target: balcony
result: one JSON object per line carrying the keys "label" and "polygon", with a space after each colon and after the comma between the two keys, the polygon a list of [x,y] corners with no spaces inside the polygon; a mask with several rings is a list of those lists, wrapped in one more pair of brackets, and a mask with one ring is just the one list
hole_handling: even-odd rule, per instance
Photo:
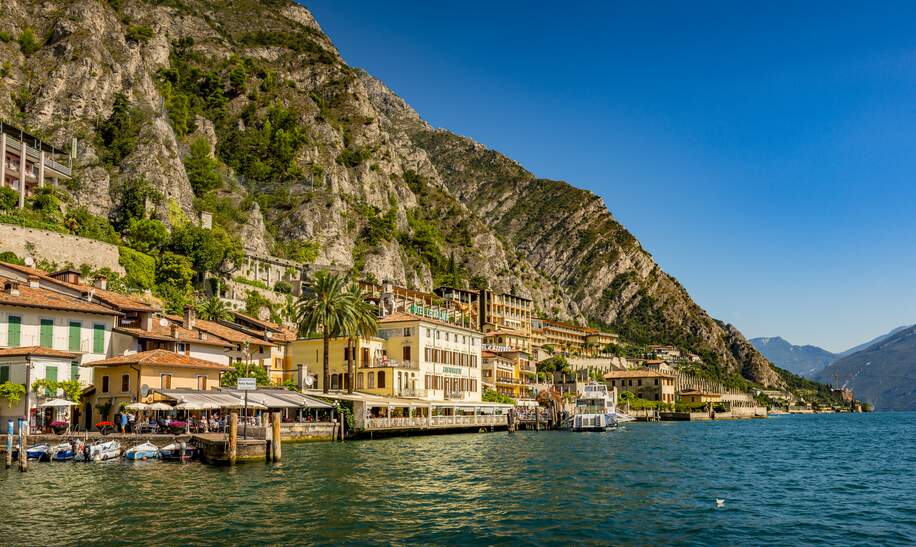
{"label": "balcony", "polygon": [[427,394],[426,390],[422,388],[406,387],[399,388],[395,387],[393,390],[393,394],[395,397],[408,398],[426,398]]}
{"label": "balcony", "polygon": [[447,400],[463,400],[471,393],[466,391],[449,391],[445,393],[444,398]]}
{"label": "balcony", "polygon": [[387,358],[382,358],[380,359],[374,359],[369,362],[360,362],[359,368],[397,368],[415,370],[419,370],[419,362],[402,360]]}

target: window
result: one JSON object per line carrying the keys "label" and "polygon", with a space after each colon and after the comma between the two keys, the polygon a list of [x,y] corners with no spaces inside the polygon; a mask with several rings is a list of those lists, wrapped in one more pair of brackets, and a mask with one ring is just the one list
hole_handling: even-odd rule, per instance
{"label": "window", "polygon": [[406,363],[411,361],[411,346],[405,346],[402,349],[403,355],[403,359]]}
{"label": "window", "polygon": [[[70,363],[70,380],[79,380],[79,363],[75,361]],[[0,383],[2,383],[2,380],[0,380]]]}
{"label": "window", "polygon": [[165,389],[170,389],[171,385],[172,375],[163,373],[164,374],[160,374],[160,388]]}
{"label": "window", "polygon": [[200,390],[206,390],[207,388],[207,380],[208,380],[207,376],[203,375],[199,375],[195,378],[197,378],[197,389]]}
{"label": "window", "polygon": [[10,315],[7,320],[8,326],[8,347],[17,347],[20,345],[21,333],[21,316],[14,316]]}
{"label": "window", "polygon": [[374,389],[375,387],[375,376],[374,372],[371,371],[367,373],[367,388],[370,389]]}
{"label": "window", "polygon": [[104,393],[108,393],[109,391],[109,375],[108,377],[107,375],[102,377],[102,392]]}
{"label": "window", "polygon": [[445,340],[447,343],[450,339],[450,336],[448,332],[445,332]]}
{"label": "window", "polygon": [[440,331],[436,330],[438,331],[435,331],[435,336],[436,340],[439,340],[440,338]]}
{"label": "window", "polygon": [[428,337],[432,337],[432,332],[430,328],[426,328],[426,336]]}
{"label": "window", "polygon": [[363,366],[367,366],[369,363],[369,348],[362,348],[362,359]]}
{"label": "window", "polygon": [[185,354],[187,351],[187,345],[188,344],[179,342],[176,346],[176,352],[180,354]]}
{"label": "window", "polygon": [[93,324],[93,353],[103,354],[106,353],[105,348],[105,324]]}
{"label": "window", "polygon": [[385,388],[386,384],[385,371],[379,371],[378,374],[378,388]]}
{"label": "window", "polygon": [[10,375],[10,367],[8,366],[0,366],[0,383],[5,383],[3,382],[9,381]]}
{"label": "window", "polygon": [[121,392],[129,392],[130,390],[130,375],[128,374],[123,374],[121,380]]}
{"label": "window", "polygon": [[656,378],[654,381],[654,385],[659,385],[659,380]]}
{"label": "window", "polygon": [[404,328],[403,331],[403,335],[404,337],[408,337],[412,336],[412,329],[410,328]]}
{"label": "window", "polygon": [[344,361],[348,361],[349,359],[349,349],[348,347],[344,347],[343,350],[343,359]]}
{"label": "window", "polygon": [[362,372],[361,372],[357,374],[356,383],[356,389],[362,389],[363,387],[363,380],[364,376]]}
{"label": "window", "polygon": [[45,348],[53,348],[53,319],[40,319],[40,345]]}
{"label": "window", "polygon": [[80,351],[80,337],[82,324],[78,321],[69,321],[69,341],[68,345],[69,351],[74,352]]}

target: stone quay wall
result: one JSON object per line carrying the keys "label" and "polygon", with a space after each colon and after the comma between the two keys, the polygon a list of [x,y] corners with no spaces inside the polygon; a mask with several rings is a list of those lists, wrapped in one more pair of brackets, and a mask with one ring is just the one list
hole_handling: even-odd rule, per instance
{"label": "stone quay wall", "polygon": [[107,267],[121,275],[125,273],[123,268],[119,263],[119,251],[117,246],[107,243],[82,237],[45,230],[6,224],[0,224],[0,252],[11,251],[21,258],[31,256],[37,260],[43,259],[57,264],[62,267],[68,262],[78,269],[84,263],[96,268]]}

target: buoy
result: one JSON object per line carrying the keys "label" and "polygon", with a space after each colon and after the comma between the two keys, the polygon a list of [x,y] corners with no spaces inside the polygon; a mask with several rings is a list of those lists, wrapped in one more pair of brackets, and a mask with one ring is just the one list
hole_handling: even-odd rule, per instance
{"label": "buoy", "polygon": [[715,501],[715,504],[717,508],[721,508],[725,506],[725,501],[726,500],[717,498]]}

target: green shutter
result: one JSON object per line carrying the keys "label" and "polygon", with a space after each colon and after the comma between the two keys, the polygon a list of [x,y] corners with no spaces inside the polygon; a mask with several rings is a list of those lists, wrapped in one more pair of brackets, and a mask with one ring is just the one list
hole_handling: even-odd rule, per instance
{"label": "green shutter", "polygon": [[69,326],[69,351],[76,352],[80,351],[80,346],[81,322],[75,321],[70,321]]}
{"label": "green shutter", "polygon": [[13,347],[18,347],[21,343],[21,316],[8,316],[8,346]]}
{"label": "green shutter", "polygon": [[78,362],[73,361],[75,362],[71,362],[70,369],[70,380],[79,380],[79,366]]}
{"label": "green shutter", "polygon": [[9,375],[10,367],[8,366],[0,366],[0,384],[1,384],[9,380]]}
{"label": "green shutter", "polygon": [[[45,373],[45,379],[52,382],[56,382],[58,378],[58,370],[57,366],[47,366]],[[55,394],[49,389],[46,392],[46,396],[50,397]]]}
{"label": "green shutter", "polygon": [[104,354],[105,352],[105,324],[95,324],[93,332],[93,353]]}
{"label": "green shutter", "polygon": [[53,348],[53,320],[47,319],[41,319],[40,324],[40,346],[47,348]]}

